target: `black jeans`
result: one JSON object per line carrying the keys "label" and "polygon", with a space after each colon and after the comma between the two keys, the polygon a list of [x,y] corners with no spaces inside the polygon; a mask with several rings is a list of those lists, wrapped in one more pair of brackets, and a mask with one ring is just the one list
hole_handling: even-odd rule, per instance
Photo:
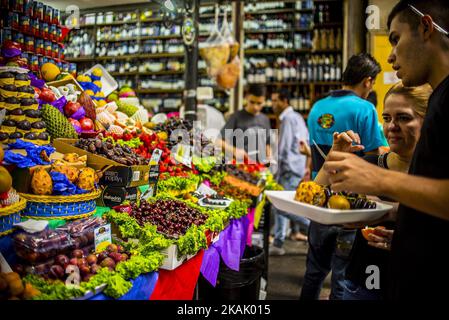
{"label": "black jeans", "polygon": [[306,270],[300,298],[302,300],[318,300],[324,280],[330,271],[332,271],[331,286],[331,293],[329,299],[334,300],[342,300],[344,290],[345,270],[349,262],[349,258],[355,237],[357,231],[353,230],[344,229],[340,227],[323,225],[312,221],[309,227],[308,237],[309,247],[307,255]]}

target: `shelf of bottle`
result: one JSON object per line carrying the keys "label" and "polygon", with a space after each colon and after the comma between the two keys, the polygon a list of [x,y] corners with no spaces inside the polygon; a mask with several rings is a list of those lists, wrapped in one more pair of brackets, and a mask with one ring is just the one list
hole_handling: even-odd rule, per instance
{"label": "shelf of bottle", "polygon": [[328,22],[330,23],[326,23],[318,24],[320,23],[314,24],[314,28],[317,29],[333,28],[338,27],[343,27],[343,23],[341,22]]}
{"label": "shelf of bottle", "polygon": [[97,57],[93,60],[124,60],[135,59],[156,58],[162,58],[179,57],[183,57],[185,53],[157,53],[153,54],[133,54],[129,55],[113,56],[109,56]]}
{"label": "shelf of bottle", "polygon": [[170,70],[162,70],[164,71],[150,72],[140,72],[136,71],[132,72],[111,72],[111,75],[114,76],[133,76],[137,75],[142,76],[163,75],[173,75],[184,74],[184,70],[176,70],[178,71]]}
{"label": "shelf of bottle", "polygon": [[78,27],[82,28],[97,27],[109,26],[113,26],[129,24],[135,24],[140,21],[138,20],[131,20],[127,21],[115,21],[106,23],[102,23],[98,24],[97,23],[93,24],[83,24]]}
{"label": "shelf of bottle", "polygon": [[86,56],[84,57],[71,57],[73,58],[68,57],[67,56],[66,61],[71,62],[88,62],[93,61],[96,59],[92,56]]}
{"label": "shelf of bottle", "polygon": [[259,84],[267,86],[301,86],[320,85],[327,85],[332,86],[341,84],[341,82],[337,81],[313,81],[309,82],[295,81],[290,81],[288,82],[271,82],[257,83]]}
{"label": "shelf of bottle", "polygon": [[310,51],[313,53],[342,53],[342,49],[313,49]]}
{"label": "shelf of bottle", "polygon": [[281,48],[279,49],[246,49],[245,51],[245,55],[268,54],[278,54],[297,53],[310,53],[312,49],[285,49]]}
{"label": "shelf of bottle", "polygon": [[146,88],[140,88],[136,90],[136,93],[147,94],[155,94],[172,93],[182,93],[183,91],[183,89],[164,89]]}

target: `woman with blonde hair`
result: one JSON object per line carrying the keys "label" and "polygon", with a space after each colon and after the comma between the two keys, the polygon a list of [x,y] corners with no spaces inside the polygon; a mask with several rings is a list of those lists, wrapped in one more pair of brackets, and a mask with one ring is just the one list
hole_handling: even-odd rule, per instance
{"label": "woman with blonde hair", "polygon": [[[384,99],[384,109],[382,113],[384,134],[390,147],[390,151],[380,155],[368,155],[364,157],[365,160],[384,168],[402,172],[408,172],[416,145],[420,137],[421,129],[426,112],[429,98],[432,92],[430,85],[425,85],[417,87],[404,87],[400,81],[388,91]],[[369,222],[371,226],[382,224],[386,229],[376,227],[375,234],[369,235],[369,243],[364,239],[360,230],[358,230],[351,254],[351,260],[347,268],[343,300],[377,300],[382,298],[386,288],[387,266],[389,255],[390,243],[393,233],[396,210],[391,210],[389,214],[375,222]],[[340,133],[335,132],[332,150],[344,152],[355,152],[363,150],[358,134],[352,131]],[[371,273],[367,271],[367,266],[376,266],[380,272],[380,285],[373,279],[369,278]],[[315,182],[326,185],[329,181],[326,172],[322,169],[317,176]],[[348,228],[363,228],[364,224],[344,226]]]}

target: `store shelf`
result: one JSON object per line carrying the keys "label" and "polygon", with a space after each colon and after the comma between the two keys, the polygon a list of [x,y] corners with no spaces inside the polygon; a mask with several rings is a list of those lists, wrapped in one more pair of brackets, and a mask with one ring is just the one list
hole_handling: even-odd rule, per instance
{"label": "store shelf", "polygon": [[142,54],[138,55],[138,58],[163,58],[180,57],[184,57],[184,52],[180,53],[164,53],[146,54]]}
{"label": "store shelf", "polygon": [[339,53],[343,50],[339,49],[321,49],[313,50],[312,48],[311,52],[314,53]]}
{"label": "store shelf", "polygon": [[139,57],[140,55],[133,54],[135,55],[131,55],[113,56],[104,56],[96,57],[95,61],[96,60],[102,60],[100,61],[107,60],[122,60],[135,59]]}
{"label": "store shelf", "polygon": [[284,8],[280,9],[276,9],[260,10],[252,12],[253,11],[246,11],[244,12],[245,14],[254,15],[274,14],[288,13],[291,13],[295,10],[292,8]]}
{"label": "store shelf", "polygon": [[333,22],[335,23],[331,23],[315,24],[314,27],[316,29],[321,29],[330,28],[339,27],[343,27],[343,23],[341,22]]}
{"label": "store shelf", "polygon": [[108,26],[113,26],[129,24],[135,24],[140,21],[136,20],[130,20],[128,21],[117,21],[106,23],[96,24],[97,27]]}
{"label": "store shelf", "polygon": [[146,89],[140,88],[136,90],[136,93],[149,94],[153,94],[170,93],[182,93],[183,91],[183,89]]}
{"label": "store shelf", "polygon": [[287,29],[279,29],[261,30],[256,30],[250,29],[244,30],[245,33],[250,34],[267,33],[289,33],[293,31],[292,27]]}
{"label": "store shelf", "polygon": [[69,62],[87,62],[94,61],[95,59],[94,57],[90,56],[89,57],[85,57],[69,58],[64,59]]}
{"label": "store shelf", "polygon": [[177,34],[172,34],[174,35],[157,36],[142,36],[139,38],[143,41],[148,40],[159,40],[172,39],[176,39],[181,38],[181,35]]}
{"label": "store shelf", "polygon": [[299,53],[310,53],[313,51],[310,49],[261,49],[263,50],[255,49],[248,49],[244,51],[246,56],[247,55],[251,55],[266,54],[280,54]]}
{"label": "store shelf", "polygon": [[313,30],[313,28],[295,28],[294,31],[297,32],[312,32]]}
{"label": "store shelf", "polygon": [[110,39],[105,39],[97,40],[97,42],[116,42],[133,41],[137,41],[138,39],[138,37],[125,37],[127,38]]}
{"label": "store shelf", "polygon": [[327,85],[331,86],[338,85],[342,85],[342,82],[340,81],[320,81],[318,82],[312,82],[312,84],[317,85],[327,86]]}
{"label": "store shelf", "polygon": [[167,70],[163,70],[165,71],[151,72],[137,72],[139,71],[131,72],[111,72],[111,75],[114,76],[133,76],[137,75],[142,76],[163,75],[172,75],[183,74],[184,72],[184,70],[177,71]]}

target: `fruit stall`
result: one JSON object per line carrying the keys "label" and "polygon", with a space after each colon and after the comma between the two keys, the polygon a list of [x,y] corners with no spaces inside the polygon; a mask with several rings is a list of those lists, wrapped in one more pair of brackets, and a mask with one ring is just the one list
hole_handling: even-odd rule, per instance
{"label": "fruit stall", "polygon": [[252,232],[258,227],[265,203],[263,191],[267,189],[279,189],[267,167],[261,164],[243,165],[223,164],[220,151],[188,120],[180,119],[177,115],[151,114],[142,105],[131,87],[118,88],[114,78],[99,64],[84,74],[69,74],[50,61],[42,64],[37,72],[31,72],[26,64],[22,64],[22,47],[8,40],[1,47],[0,88],[0,162],[0,299],[33,299],[37,300],[96,299],[192,299],[200,275],[215,287],[222,263],[237,272],[246,247],[252,246]]}

